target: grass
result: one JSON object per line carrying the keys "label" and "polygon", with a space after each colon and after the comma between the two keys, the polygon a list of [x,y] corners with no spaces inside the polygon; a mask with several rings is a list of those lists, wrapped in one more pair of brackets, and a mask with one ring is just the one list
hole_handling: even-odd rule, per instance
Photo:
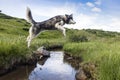
{"label": "grass", "polygon": [[95,63],[98,65],[98,73],[97,80],[119,80],[120,78],[120,62],[119,64],[120,60],[120,45],[117,44],[120,44],[119,40],[118,42],[109,43],[97,42],[91,42],[75,43],[69,43],[64,46],[64,50],[71,53],[73,55],[82,57],[84,61],[84,63],[90,62]]}
{"label": "grass", "polygon": [[0,46],[1,44],[0,49],[0,64],[2,64],[2,66],[10,65],[13,59],[22,59],[26,57],[26,54],[30,53],[28,48],[25,46],[25,42],[24,42],[22,37],[20,37],[16,39],[6,39],[0,40]]}
{"label": "grass", "polygon": [[63,50],[69,53],[74,56],[77,56],[82,57],[83,61],[83,63],[94,63],[98,65],[97,70],[97,80],[120,80],[120,44],[120,33],[114,32],[105,31],[99,30],[89,30],[91,29],[83,30],[77,30],[67,29],[67,36],[65,39],[60,31],[47,31],[43,33],[35,39],[32,41],[30,49],[27,48],[26,38],[28,34],[28,30],[30,26],[30,24],[28,23],[23,19],[16,18],[8,16],[4,14],[0,13],[0,68],[1,66],[5,67],[9,65],[14,60],[18,59],[20,60],[26,58],[27,55],[31,54],[31,51],[36,50],[38,47],[43,46],[49,47],[55,45],[61,45],[63,46]]}
{"label": "grass", "polygon": [[100,63],[99,72],[100,70],[99,75],[100,80],[119,80],[120,78],[120,62],[119,64],[120,60],[120,45],[117,44],[120,44],[120,42],[115,42],[115,43],[108,45],[108,51],[104,52],[105,55],[103,59]]}

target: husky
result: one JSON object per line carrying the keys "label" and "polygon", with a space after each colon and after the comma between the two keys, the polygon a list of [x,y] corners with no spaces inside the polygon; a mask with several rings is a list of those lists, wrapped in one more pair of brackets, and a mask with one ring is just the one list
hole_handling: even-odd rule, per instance
{"label": "husky", "polygon": [[29,30],[29,34],[27,38],[27,45],[29,49],[30,45],[30,44],[33,38],[34,39],[37,35],[38,37],[38,34],[45,30],[58,30],[62,31],[63,34],[66,38],[66,30],[63,26],[63,25],[68,24],[75,24],[76,23],[73,19],[73,15],[72,14],[70,15],[64,14],[66,15],[58,15],[49,19],[45,21],[39,22],[37,22],[33,19],[32,14],[30,8],[27,8],[27,12],[26,17],[27,15],[27,20],[31,25],[30,29]]}

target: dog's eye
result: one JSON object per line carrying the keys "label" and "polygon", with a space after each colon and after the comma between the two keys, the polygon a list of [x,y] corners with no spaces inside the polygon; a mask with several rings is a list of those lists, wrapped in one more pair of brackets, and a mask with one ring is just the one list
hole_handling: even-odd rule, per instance
{"label": "dog's eye", "polygon": [[71,17],[68,18],[73,20],[73,18]]}

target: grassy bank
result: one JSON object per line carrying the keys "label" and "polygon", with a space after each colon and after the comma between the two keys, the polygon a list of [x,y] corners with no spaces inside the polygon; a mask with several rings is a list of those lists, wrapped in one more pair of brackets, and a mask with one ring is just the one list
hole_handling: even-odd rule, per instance
{"label": "grassy bank", "polygon": [[73,55],[82,57],[83,61],[83,63],[94,63],[98,65],[97,70],[97,79],[100,80],[116,80],[120,79],[120,62],[119,64],[120,58],[120,45],[117,44],[120,44],[119,40],[118,42],[109,43],[99,42],[91,42],[75,43],[69,43],[64,46],[64,50],[71,53]]}
{"label": "grassy bank", "polygon": [[[74,41],[66,43],[63,48],[64,50],[65,51],[74,56],[81,57],[83,61],[82,64],[91,63],[95,64],[96,66],[97,64],[97,70],[95,76],[97,80],[119,80],[120,78],[120,62],[119,64],[120,58],[120,34],[115,32],[108,32],[97,30],[86,30],[84,31],[88,31],[83,35],[87,37],[85,38],[89,40],[87,42],[86,40],[82,42]],[[86,34],[87,32],[91,34]],[[68,38],[71,39],[73,38]],[[77,37],[76,39],[78,39]],[[76,37],[76,34],[75,35]],[[75,37],[74,38],[75,40]]]}
{"label": "grassy bank", "polygon": [[119,64],[120,58],[119,59],[120,56],[120,33],[115,32],[111,32],[99,30],[89,30],[91,29],[83,30],[79,30],[67,29],[67,36],[65,39],[60,31],[47,31],[43,33],[35,39],[32,41],[30,49],[28,48],[27,47],[26,38],[28,34],[28,30],[30,26],[30,24],[28,23],[23,19],[16,18],[0,13],[0,70],[4,67],[9,67],[15,61],[26,60],[25,58],[29,57],[30,54],[35,50],[41,46],[50,47],[56,45],[61,45],[63,46],[63,50],[74,56],[81,57],[82,57],[83,62],[81,63],[93,63],[97,65],[97,73],[96,71],[97,77],[96,75],[97,80],[119,80],[120,78],[120,62]]}

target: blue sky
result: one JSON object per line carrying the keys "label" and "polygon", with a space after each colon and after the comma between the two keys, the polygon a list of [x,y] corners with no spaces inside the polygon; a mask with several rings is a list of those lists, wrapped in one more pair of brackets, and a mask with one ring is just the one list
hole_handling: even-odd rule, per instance
{"label": "blue sky", "polygon": [[74,25],[66,25],[64,26],[68,28],[81,29],[100,29],[110,31],[116,31],[120,32],[120,4],[119,6],[120,0],[1,0],[0,3],[0,10],[2,10],[2,12],[7,14],[13,16],[21,18],[25,18],[26,20],[26,8],[27,6],[31,9],[33,17],[35,20],[36,21],[42,21],[50,18],[51,17],[58,15],[70,14],[73,13],[74,19],[77,23]]}

